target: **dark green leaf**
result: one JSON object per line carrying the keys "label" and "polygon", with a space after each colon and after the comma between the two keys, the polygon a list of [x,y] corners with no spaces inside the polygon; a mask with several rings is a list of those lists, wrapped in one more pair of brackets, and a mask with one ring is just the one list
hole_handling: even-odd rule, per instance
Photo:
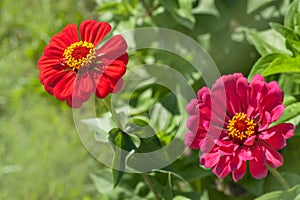
{"label": "dark green leaf", "polygon": [[172,182],[172,174],[170,173],[168,173],[168,177],[167,184],[164,191],[164,199],[167,200],[172,200],[173,198]]}
{"label": "dark green leaf", "polygon": [[251,176],[246,176],[237,183],[239,185],[243,187],[243,188],[256,196],[262,195],[263,194],[264,184],[265,180],[263,179],[258,179],[260,180],[255,179]]}
{"label": "dark green leaf", "polygon": [[113,145],[113,146],[115,153],[113,164],[113,169],[114,187],[116,187],[120,181],[124,173],[126,166],[126,159],[128,155],[132,150],[136,149],[135,143],[132,138],[128,134],[117,128],[113,129],[109,132],[109,140]]}

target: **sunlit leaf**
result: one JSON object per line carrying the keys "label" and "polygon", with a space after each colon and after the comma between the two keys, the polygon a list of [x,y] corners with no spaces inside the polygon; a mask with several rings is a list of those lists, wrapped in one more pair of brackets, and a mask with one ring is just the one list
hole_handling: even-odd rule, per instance
{"label": "sunlit leaf", "polygon": [[273,54],[268,54],[264,55],[260,58],[259,59],[254,65],[251,70],[248,76],[248,80],[250,81],[256,73],[257,74],[263,74],[264,72],[275,59],[279,57],[287,57],[286,55],[277,53],[271,53]]}
{"label": "sunlit leaf", "polygon": [[292,188],[286,191],[277,191],[268,193],[261,196],[255,199],[256,200],[289,200],[299,200],[300,198],[300,185],[297,185]]}
{"label": "sunlit leaf", "polygon": [[267,76],[274,74],[283,73],[289,73],[287,72],[295,73],[299,73],[300,71],[300,57],[292,57],[282,56],[277,58],[268,66],[268,67],[262,74],[262,75]]}

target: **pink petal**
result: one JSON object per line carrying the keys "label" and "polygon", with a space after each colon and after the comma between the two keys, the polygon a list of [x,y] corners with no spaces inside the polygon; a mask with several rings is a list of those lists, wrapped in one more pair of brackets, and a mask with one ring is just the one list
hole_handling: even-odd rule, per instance
{"label": "pink petal", "polygon": [[188,132],[187,134],[186,132],[185,139],[185,146],[186,146],[192,149],[200,149],[200,140],[206,135],[203,135],[203,137],[201,137],[201,135],[193,133],[194,132]]}
{"label": "pink petal", "polygon": [[271,112],[271,122],[274,122],[278,120],[283,113],[285,108],[285,106],[283,105],[279,105],[275,107]]}
{"label": "pink petal", "polygon": [[198,110],[197,108],[198,104],[198,100],[196,99],[192,99],[186,107],[186,109],[189,115],[196,115],[198,114]]}
{"label": "pink petal", "polygon": [[242,111],[246,112],[248,107],[249,102],[248,101],[249,97],[248,99],[248,92],[249,88],[247,79],[243,78],[239,78],[236,83],[237,91],[238,94],[240,98],[240,102],[241,110]]}
{"label": "pink petal", "polygon": [[199,124],[199,117],[195,115],[193,115],[189,117],[186,123],[187,128],[193,132],[197,132]]}
{"label": "pink petal", "polygon": [[266,150],[265,154],[266,156],[267,164],[273,168],[278,168],[278,167],[283,165],[283,158],[281,154],[274,149],[270,147],[266,146],[265,145]]}
{"label": "pink petal", "polygon": [[228,156],[225,156],[221,157],[219,161],[213,169],[212,172],[218,176],[218,178],[223,178],[227,176],[230,172],[229,161],[230,163],[230,157]]}
{"label": "pink petal", "polygon": [[206,168],[210,168],[214,166],[219,162],[221,156],[222,155],[217,152],[213,152],[209,153],[203,153],[200,157],[200,164],[206,167]]}
{"label": "pink petal", "polygon": [[232,171],[232,176],[234,181],[236,182],[243,177],[246,171],[246,162],[242,162],[241,166],[236,170]]}
{"label": "pink petal", "polygon": [[260,179],[266,177],[268,172],[266,165],[266,159],[264,153],[264,152],[260,146],[256,145],[256,147],[255,145],[252,152],[253,156],[253,158],[254,159],[250,160],[250,172],[253,177],[257,179]]}
{"label": "pink petal", "polygon": [[266,142],[271,146],[274,148],[279,149],[281,149],[285,147],[286,145],[286,140],[283,134],[281,133],[275,132],[270,138],[263,140]]}
{"label": "pink petal", "polygon": [[256,135],[254,135],[250,137],[246,139],[246,140],[243,144],[248,146],[252,146],[253,145],[256,138]]}
{"label": "pink petal", "polygon": [[248,147],[244,147],[242,148],[241,149],[241,150],[238,155],[240,159],[244,161],[251,160],[253,159],[252,153],[250,148]]}
{"label": "pink petal", "polygon": [[289,123],[281,123],[283,124],[279,124],[272,127],[263,131],[259,136],[260,139],[265,140],[269,139],[271,137],[276,133],[282,133],[280,134],[284,135],[285,139],[287,139],[293,136],[294,134],[295,126],[293,124]]}

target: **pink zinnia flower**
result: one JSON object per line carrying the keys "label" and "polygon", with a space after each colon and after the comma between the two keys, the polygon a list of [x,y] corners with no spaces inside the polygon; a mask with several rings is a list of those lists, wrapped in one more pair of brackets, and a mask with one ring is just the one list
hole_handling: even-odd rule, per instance
{"label": "pink zinnia flower", "polygon": [[255,178],[259,179],[264,177],[268,174],[267,165],[273,168],[277,168],[283,164],[283,158],[278,151],[286,146],[286,139],[293,137],[295,126],[290,123],[284,123],[273,126],[269,126],[279,118],[283,112],[285,107],[282,105],[284,96],[283,92],[275,81],[269,83],[265,82],[262,76],[256,75],[249,84],[246,78],[241,74],[235,74],[223,76],[213,85],[211,90],[206,87],[199,90],[197,94],[198,99],[192,99],[186,108],[190,116],[187,122],[187,126],[190,131],[185,135],[185,145],[193,149],[199,149],[203,152],[200,157],[200,164],[208,168],[212,168],[212,172],[220,178],[226,177],[231,172],[234,181],[237,181],[243,177],[246,171],[248,161],[251,175]]}

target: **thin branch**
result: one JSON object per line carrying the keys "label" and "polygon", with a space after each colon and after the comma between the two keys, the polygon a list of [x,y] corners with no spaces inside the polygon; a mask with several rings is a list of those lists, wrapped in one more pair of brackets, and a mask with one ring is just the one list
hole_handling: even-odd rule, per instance
{"label": "thin branch", "polygon": [[141,173],[142,176],[144,180],[148,186],[150,190],[154,193],[156,200],[161,200],[161,199],[155,190],[147,174],[145,173]]}

